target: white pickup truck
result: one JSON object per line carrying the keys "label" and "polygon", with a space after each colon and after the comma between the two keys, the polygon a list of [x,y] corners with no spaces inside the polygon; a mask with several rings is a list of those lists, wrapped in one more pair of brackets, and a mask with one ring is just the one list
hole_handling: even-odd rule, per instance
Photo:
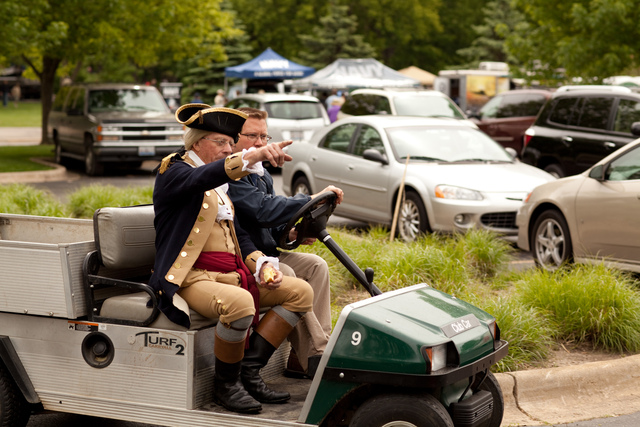
{"label": "white pickup truck", "polygon": [[[489,368],[507,354],[508,344],[502,340],[494,318],[481,310],[423,284],[382,294],[373,291],[372,272],[362,273],[335,245],[330,248],[347,266],[375,296],[343,308],[313,381],[288,378],[282,375],[290,347],[284,343],[261,373],[266,382],[291,392],[292,400],[285,405],[264,405],[260,415],[239,415],[212,404],[214,321],[192,312],[192,327],[188,331],[172,323],[158,311],[154,292],[146,284],[155,255],[152,206],[99,209],[91,220],[0,214],[0,427],[24,427],[32,413],[55,411],[168,426],[298,426],[302,425],[368,427],[396,426],[411,427],[499,427],[503,413],[502,392]],[[303,222],[329,218],[317,214],[317,205],[303,213]],[[322,238],[327,246],[334,245],[328,233]]]}

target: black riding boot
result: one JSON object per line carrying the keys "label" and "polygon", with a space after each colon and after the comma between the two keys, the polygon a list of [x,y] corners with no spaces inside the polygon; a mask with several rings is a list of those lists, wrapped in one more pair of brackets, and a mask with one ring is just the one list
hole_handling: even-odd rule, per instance
{"label": "black riding boot", "polygon": [[[238,342],[228,342],[223,340],[216,334],[215,338],[214,353],[216,354],[215,361],[213,401],[231,411],[243,413],[258,413],[262,408],[261,404],[254,399],[245,389],[240,379],[240,375],[244,348],[244,341]],[[220,357],[224,358],[227,362],[222,361]]]}
{"label": "black riding boot", "polygon": [[245,351],[245,355],[242,364],[241,379],[245,389],[258,401],[264,403],[284,403],[290,399],[290,394],[287,392],[279,392],[269,389],[261,377],[259,371],[267,364],[269,359],[276,349],[260,335],[254,332],[250,338],[250,348]]}
{"label": "black riding boot", "polygon": [[259,370],[266,365],[278,346],[282,343],[293,327],[289,324],[272,310],[269,310],[263,317],[260,323],[250,337],[249,349],[245,351],[242,363],[241,379],[244,386],[251,396],[260,402],[265,403],[284,403],[290,399],[290,394],[287,392],[279,392],[269,389],[260,376]]}

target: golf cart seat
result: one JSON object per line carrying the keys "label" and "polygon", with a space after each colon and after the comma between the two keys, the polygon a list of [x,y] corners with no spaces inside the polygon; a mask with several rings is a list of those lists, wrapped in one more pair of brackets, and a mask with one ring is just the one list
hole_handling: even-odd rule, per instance
{"label": "golf cart seat", "polygon": [[[176,330],[186,330],[186,328],[172,322],[158,309],[157,297],[154,291],[148,284],[155,258],[155,243],[154,212],[152,204],[126,207],[108,207],[95,210],[93,221],[96,250],[86,256],[83,266],[83,272],[89,320],[93,321]],[[198,329],[215,324],[216,320],[207,318],[188,308],[187,303],[176,293],[174,302],[190,312],[191,325],[190,329]]]}

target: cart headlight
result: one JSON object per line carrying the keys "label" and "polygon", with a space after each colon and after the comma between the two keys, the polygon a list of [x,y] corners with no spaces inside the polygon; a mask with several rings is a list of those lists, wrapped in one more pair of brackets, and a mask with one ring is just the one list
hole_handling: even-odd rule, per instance
{"label": "cart headlight", "polygon": [[499,340],[500,338],[500,330],[495,319],[487,324],[494,340]]}
{"label": "cart headlight", "polygon": [[428,365],[429,370],[428,371],[429,373],[445,368],[447,365],[447,344],[442,344],[437,346],[429,347],[425,347],[424,351]]}
{"label": "cart headlight", "polygon": [[438,185],[435,189],[435,194],[436,198],[459,200],[474,200],[478,201],[483,200],[483,196],[479,191],[448,185]]}

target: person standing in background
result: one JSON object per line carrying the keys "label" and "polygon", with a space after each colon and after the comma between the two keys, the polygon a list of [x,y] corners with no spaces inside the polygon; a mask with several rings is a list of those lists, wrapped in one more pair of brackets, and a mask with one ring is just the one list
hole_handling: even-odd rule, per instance
{"label": "person standing in background", "polygon": [[21,88],[19,82],[16,82],[12,88],[11,91],[11,95],[14,103],[14,107],[17,108],[21,97]]}

